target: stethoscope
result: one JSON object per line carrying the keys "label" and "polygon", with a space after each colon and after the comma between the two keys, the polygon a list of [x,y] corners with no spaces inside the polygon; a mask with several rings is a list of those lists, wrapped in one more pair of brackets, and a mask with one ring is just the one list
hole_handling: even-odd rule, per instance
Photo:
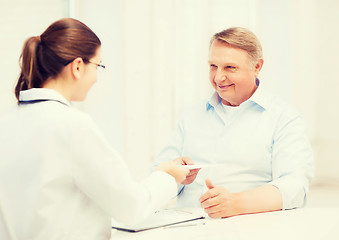
{"label": "stethoscope", "polygon": [[23,105],[32,104],[43,102],[52,101],[58,102],[64,105],[69,106],[69,105],[61,101],[54,99],[38,99],[34,100],[30,100],[26,101],[22,100],[19,101],[19,105]]}

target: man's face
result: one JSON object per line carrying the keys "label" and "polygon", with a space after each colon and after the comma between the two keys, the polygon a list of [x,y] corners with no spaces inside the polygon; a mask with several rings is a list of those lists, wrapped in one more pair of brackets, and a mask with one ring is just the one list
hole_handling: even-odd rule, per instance
{"label": "man's face", "polygon": [[226,43],[218,40],[214,40],[211,46],[209,55],[210,77],[210,81],[212,85],[222,99],[222,102],[226,105],[233,106],[237,106],[250,98],[257,88],[256,83],[256,78],[263,64],[263,60],[261,59],[255,64],[251,63],[250,58],[246,51],[233,47]]}

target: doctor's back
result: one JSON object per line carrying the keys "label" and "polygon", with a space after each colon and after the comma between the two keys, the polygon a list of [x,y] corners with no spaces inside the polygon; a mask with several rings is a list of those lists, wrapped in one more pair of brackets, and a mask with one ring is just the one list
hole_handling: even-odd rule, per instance
{"label": "doctor's back", "polygon": [[[86,154],[86,147],[90,149],[90,139],[78,141],[89,136],[91,130],[85,129],[91,126],[88,118],[82,114],[57,101],[47,101],[39,103],[20,105],[0,118],[0,150],[1,154],[0,169],[0,182],[1,208],[2,214],[6,219],[10,231],[17,234],[17,239],[23,239],[30,236],[34,237],[38,233],[53,233],[55,228],[55,239],[69,239],[61,234],[69,234],[69,228],[74,224],[82,225],[82,229],[95,228],[95,225],[87,227],[81,215],[92,215],[94,221],[101,221],[97,214],[107,215],[81,193],[74,182],[74,171],[79,163],[73,162],[75,155]],[[93,154],[88,150],[87,154]]]}
{"label": "doctor's back", "polygon": [[[107,203],[111,198],[103,194],[112,190],[112,179],[104,179],[109,173],[103,169],[111,169],[111,174],[115,175],[115,169],[120,167],[121,158],[106,142],[88,115],[70,107],[70,101],[84,99],[89,89],[96,80],[97,66],[88,62],[100,62],[100,40],[85,24],[73,19],[62,19],[50,25],[42,35],[28,38],[24,45],[21,57],[21,72],[15,89],[18,105],[8,112],[0,116],[0,201],[2,228],[0,234],[0,240],[6,235],[12,239],[82,239],[84,235],[90,239],[108,239],[110,235],[110,219],[115,213],[111,212],[114,202]],[[74,50],[66,51],[67,47]],[[96,190],[98,186],[103,187]]]}
{"label": "doctor's back", "polygon": [[84,24],[74,19],[62,19],[50,25],[42,35],[28,38],[24,45],[21,57],[21,72],[15,89],[18,105],[8,112],[0,115],[0,240],[87,240],[108,240],[111,236],[111,218],[129,224],[136,223],[168,202],[177,193],[177,183],[183,182],[189,171],[177,163],[171,162],[164,164],[142,182],[136,182],[131,175],[126,164],[120,156],[107,142],[90,117],[86,114],[71,107],[70,101],[83,101],[97,78],[97,69],[105,66],[101,64],[101,43],[98,37]]}

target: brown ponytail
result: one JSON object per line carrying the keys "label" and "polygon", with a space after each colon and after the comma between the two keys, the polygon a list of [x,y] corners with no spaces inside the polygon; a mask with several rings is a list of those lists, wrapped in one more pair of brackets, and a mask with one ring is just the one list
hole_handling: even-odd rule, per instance
{"label": "brown ponytail", "polygon": [[40,43],[40,37],[31,37],[24,42],[24,47],[22,53],[20,57],[20,62],[21,72],[15,89],[15,93],[18,100],[19,98],[19,92],[22,90],[26,90],[30,88],[32,88],[32,79],[36,79],[39,78],[37,70],[36,51],[37,47]]}
{"label": "brown ponytail", "polygon": [[78,57],[81,57],[86,62],[95,55],[97,49],[101,44],[100,40],[91,29],[81,22],[77,20],[69,18],[65,18],[55,22],[49,26],[41,36],[31,37],[26,40],[20,58],[20,63],[21,71],[15,90],[16,98],[19,100],[20,91],[32,88],[40,88],[46,80],[52,77],[56,77],[63,69],[68,64]]}

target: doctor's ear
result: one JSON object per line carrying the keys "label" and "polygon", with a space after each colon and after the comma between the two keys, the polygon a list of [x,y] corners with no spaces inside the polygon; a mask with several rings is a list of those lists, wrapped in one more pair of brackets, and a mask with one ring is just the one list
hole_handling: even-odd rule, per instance
{"label": "doctor's ear", "polygon": [[71,71],[72,75],[75,79],[79,79],[81,74],[80,74],[84,63],[82,58],[78,57],[76,59],[75,58],[71,64]]}

